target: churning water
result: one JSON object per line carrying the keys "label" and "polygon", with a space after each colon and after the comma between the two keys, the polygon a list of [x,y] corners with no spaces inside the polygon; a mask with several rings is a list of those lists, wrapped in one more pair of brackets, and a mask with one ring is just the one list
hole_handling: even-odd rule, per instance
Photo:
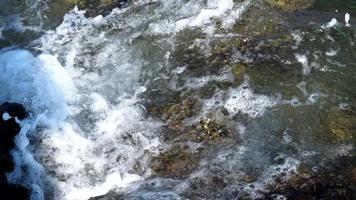
{"label": "churning water", "polygon": [[[179,0],[135,1],[111,10],[107,15],[86,16],[84,11],[71,6],[59,26],[61,7],[47,7],[52,2],[26,1],[13,6],[10,1],[3,0],[4,10],[0,19],[0,102],[10,101],[23,104],[32,115],[21,123],[22,129],[16,140],[16,149],[12,152],[16,163],[15,171],[6,175],[10,182],[24,185],[31,190],[31,199],[85,200],[94,197],[121,199],[211,199],[264,198],[278,178],[285,183],[298,173],[300,165],[307,165],[317,173],[321,164],[342,156],[353,156],[355,140],[356,112],[356,79],[355,34],[350,14],[323,11],[301,13],[285,12],[260,1],[244,0]],[[283,199],[283,195],[276,194],[272,198]],[[10,13],[17,9],[21,14]]]}

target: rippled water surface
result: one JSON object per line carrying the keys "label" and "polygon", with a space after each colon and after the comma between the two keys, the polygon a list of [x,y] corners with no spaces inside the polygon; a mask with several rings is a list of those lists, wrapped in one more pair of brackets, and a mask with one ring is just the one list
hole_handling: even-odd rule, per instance
{"label": "rippled water surface", "polygon": [[16,162],[16,169],[7,175],[8,181],[23,185],[31,190],[31,199],[81,200],[86,199],[335,199],[354,199],[356,190],[355,142],[356,132],[356,4],[353,0],[337,1],[291,1],[251,0],[173,0],[100,1],[50,0],[46,1],[28,0],[0,0],[0,103],[7,101],[22,103],[31,113],[31,117],[21,122],[22,130],[16,140],[17,148],[12,152]]}

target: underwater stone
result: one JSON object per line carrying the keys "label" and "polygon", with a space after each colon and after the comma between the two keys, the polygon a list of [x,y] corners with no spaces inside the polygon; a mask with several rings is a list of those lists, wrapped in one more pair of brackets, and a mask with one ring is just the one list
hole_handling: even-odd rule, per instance
{"label": "underwater stone", "polygon": [[329,122],[329,129],[338,142],[347,142],[352,140],[354,135],[356,134],[356,118],[355,114],[346,113],[342,111],[337,107],[333,107],[335,108],[330,109],[328,116]]}
{"label": "underwater stone", "polygon": [[228,134],[230,132],[223,126],[218,124],[215,120],[208,118],[204,118],[199,122],[198,129],[201,130],[201,136],[206,139],[213,140],[220,138],[223,136]]}
{"label": "underwater stone", "polygon": [[266,0],[266,2],[283,10],[289,11],[296,10],[304,9],[309,7],[314,4],[314,0]]}
{"label": "underwater stone", "polygon": [[200,160],[199,152],[195,152],[189,149],[189,147],[184,145],[175,145],[167,151],[162,153],[157,157],[153,159],[151,166],[154,171],[161,177],[174,178],[187,178],[192,171],[197,167]]}

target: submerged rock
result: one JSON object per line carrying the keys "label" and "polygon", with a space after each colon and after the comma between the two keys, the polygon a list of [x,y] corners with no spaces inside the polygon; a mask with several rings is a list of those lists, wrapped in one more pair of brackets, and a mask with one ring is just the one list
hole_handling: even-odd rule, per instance
{"label": "submerged rock", "polygon": [[348,142],[353,140],[356,134],[356,112],[352,114],[353,113],[348,113],[339,109],[340,108],[334,107],[329,112],[328,117],[329,121],[328,126],[329,124],[329,129],[332,135],[336,140],[335,142]]}
{"label": "submerged rock", "polygon": [[163,109],[163,117],[168,123],[170,128],[177,129],[181,129],[183,125],[184,120],[185,120],[197,114],[197,109],[198,111],[200,106],[199,106],[197,101],[192,99],[184,99],[181,103],[172,105],[167,107]]}
{"label": "submerged rock", "polygon": [[209,140],[213,140],[221,138],[221,137],[226,135],[230,132],[225,127],[217,123],[214,119],[208,118],[204,118],[199,122],[198,129],[199,130],[201,130],[201,135],[197,136],[200,138],[201,137]]}
{"label": "submerged rock", "polygon": [[266,0],[266,2],[272,5],[287,11],[296,10],[304,9],[309,7],[314,4],[314,0]]}
{"label": "submerged rock", "polygon": [[159,176],[169,178],[187,178],[194,169],[198,166],[200,159],[199,152],[195,152],[187,146],[183,145],[175,145],[167,151],[162,153],[157,157],[153,159],[151,166],[152,168]]}
{"label": "submerged rock", "polygon": [[7,198],[12,199],[20,200],[29,198],[29,190],[19,185],[9,184],[6,178],[5,173],[10,172],[14,169],[14,164],[13,159],[10,153],[11,149],[15,147],[13,140],[20,130],[20,126],[17,120],[21,120],[27,117],[27,113],[25,109],[22,105],[16,103],[12,103],[4,102],[0,107],[0,169],[0,195]]}
{"label": "submerged rock", "polygon": [[300,165],[298,168],[298,173],[294,175],[288,180],[271,185],[271,192],[265,196],[268,200],[279,194],[282,195],[288,199],[337,199],[355,199],[356,189],[355,184],[355,179],[353,178],[355,158],[350,156],[336,158],[336,159],[325,164],[322,163],[317,166]]}
{"label": "submerged rock", "polygon": [[113,8],[120,7],[121,7],[126,3],[130,1],[128,0],[64,0],[66,1],[73,4],[77,4],[79,8],[80,9],[87,10],[86,16],[106,15],[109,14]]}

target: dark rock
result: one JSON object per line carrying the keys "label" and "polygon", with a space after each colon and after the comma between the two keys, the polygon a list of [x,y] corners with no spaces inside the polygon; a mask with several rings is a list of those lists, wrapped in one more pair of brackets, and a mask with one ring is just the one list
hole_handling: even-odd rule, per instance
{"label": "dark rock", "polygon": [[93,17],[99,15],[106,15],[110,13],[112,9],[117,7],[120,8],[124,6],[124,5],[128,3],[128,0],[100,0],[102,1],[94,0],[68,0],[78,4],[79,9],[87,10],[86,15],[86,16]]}
{"label": "dark rock", "polygon": [[4,112],[6,112],[11,115],[9,116],[16,117],[21,120],[27,117],[27,113],[25,108],[20,104],[14,103],[4,102],[6,103],[1,104],[0,107],[0,112],[1,116]]}
{"label": "dark rock", "polygon": [[[4,191],[6,195],[4,195],[4,199],[6,197],[8,197],[9,200],[25,200],[29,199],[29,193],[30,193],[28,189],[24,187],[18,185],[12,184],[11,183],[5,191]],[[4,194],[3,192],[2,194]]]}
{"label": "dark rock", "polygon": [[13,170],[14,169],[14,165],[11,154],[8,152],[1,152],[0,157],[0,164],[1,162],[0,168],[0,172],[9,172]]}
{"label": "dark rock", "polygon": [[[347,156],[342,156],[323,164],[321,163],[320,169],[316,174],[312,171],[307,169],[309,167],[302,166],[297,170],[304,173],[298,173],[293,176],[289,180],[271,185],[271,193],[266,195],[268,198],[266,199],[272,199],[273,194],[281,194],[288,199],[298,200],[301,199],[348,199],[356,199],[356,191],[355,182],[352,177],[355,160],[353,157]],[[308,176],[304,175],[308,172]]]}
{"label": "dark rock", "polygon": [[[22,120],[28,116],[26,110],[22,105],[16,103],[12,103],[4,102],[0,107],[0,191],[1,199],[11,199],[22,200],[29,199],[29,190],[26,188],[19,185],[9,184],[6,178],[5,173],[10,172],[14,169],[14,164],[13,159],[10,153],[11,149],[15,147],[14,141],[15,136],[20,132],[21,128],[17,121],[18,120]],[[9,119],[3,118],[3,117],[6,112],[10,117]]]}

